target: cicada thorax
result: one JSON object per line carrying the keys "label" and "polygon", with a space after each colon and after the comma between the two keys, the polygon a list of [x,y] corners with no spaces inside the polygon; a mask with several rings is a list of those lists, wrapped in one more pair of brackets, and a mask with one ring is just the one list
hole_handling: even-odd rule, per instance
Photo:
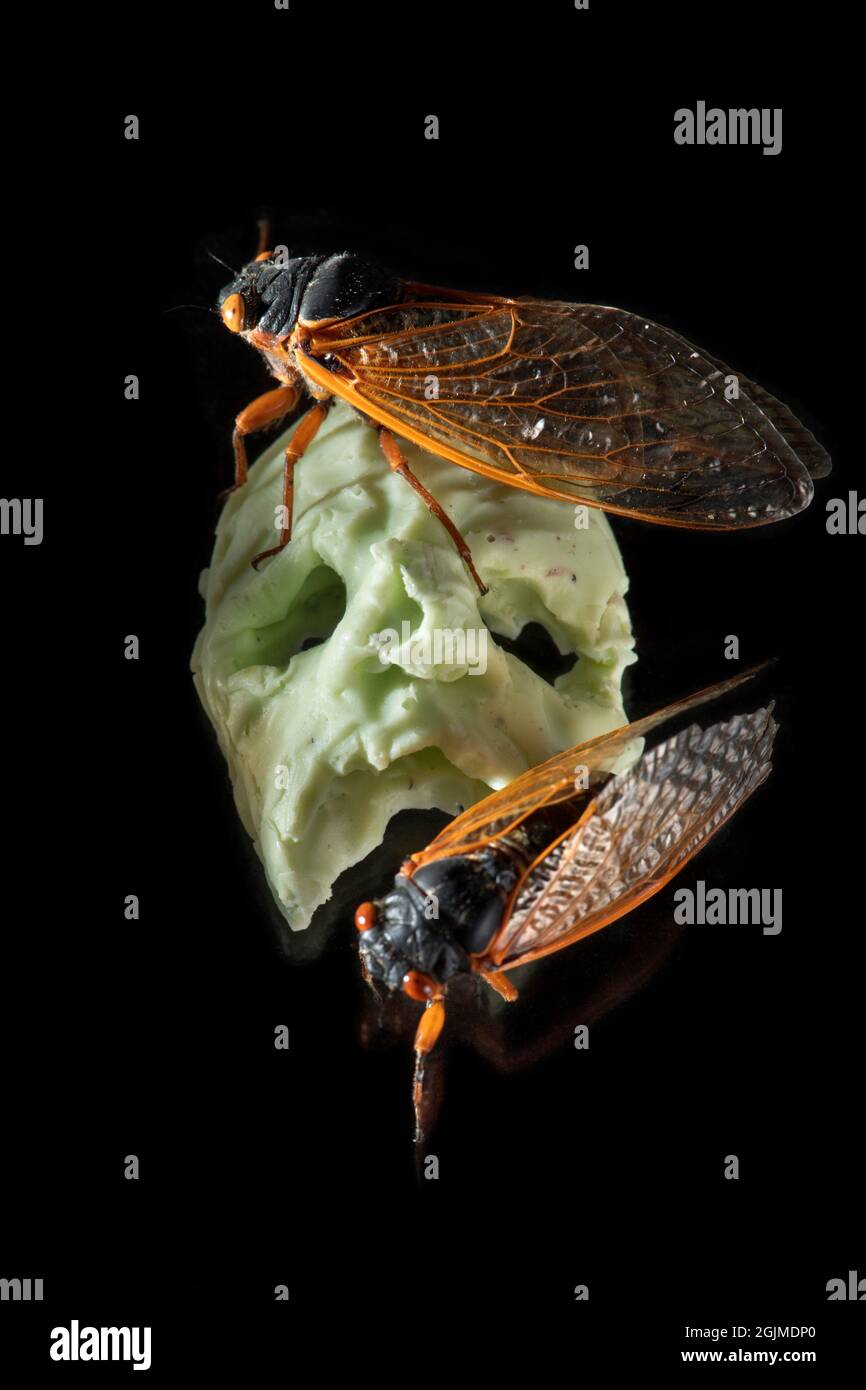
{"label": "cicada thorax", "polygon": [[397,875],[392,892],[372,905],[361,923],[360,950],[366,976],[393,989],[404,987],[407,975],[419,975],[442,987],[456,975],[479,969],[488,948],[497,936],[516,894],[536,859],[575,823],[585,802],[585,792],[555,805],[539,808],[519,824],[464,855],[436,859]]}

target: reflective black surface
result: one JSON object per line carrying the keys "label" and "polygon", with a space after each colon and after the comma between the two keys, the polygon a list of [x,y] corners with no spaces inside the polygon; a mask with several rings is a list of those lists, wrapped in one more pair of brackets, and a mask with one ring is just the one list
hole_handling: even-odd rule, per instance
{"label": "reflective black surface", "polygon": [[[862,650],[860,537],[827,535],[824,503],[860,486],[859,406],[841,385],[837,341],[849,296],[844,200],[831,218],[819,189],[846,192],[827,166],[841,157],[831,110],[788,86],[784,151],[678,149],[671,118],[698,81],[608,102],[609,85],[582,47],[573,58],[581,83],[545,82],[522,102],[483,106],[454,86],[387,84],[387,101],[322,100],[308,72],[283,110],[292,141],[250,99],[119,94],[118,113],[140,101],[146,137],[133,148],[98,137],[107,178],[86,178],[87,245],[122,262],[129,294],[110,331],[82,308],[76,338],[87,372],[61,430],[8,458],[6,493],[51,497],[43,547],[7,550],[7,812],[4,931],[4,1274],[44,1272],[53,1300],[16,1321],[12,1340],[71,1317],[153,1323],[173,1367],[233,1361],[283,1366],[306,1318],[350,1319],[371,1292],[386,1289],[411,1329],[418,1280],[438,1307],[470,1307],[502,1345],[562,1319],[576,1345],[659,1344],[674,1365],[681,1323],[819,1322],[829,1365],[846,1307],[826,1303],[825,1281],[856,1267],[855,1176],[864,1167],[853,1062],[858,1050],[863,941],[857,769]],[[686,872],[685,883],[784,889],[784,929],[774,938],[753,927],[676,927],[669,891],[576,949],[523,973],[521,1002],[509,1009],[466,988],[454,996],[435,1077],[442,1101],[431,1145],[441,1176],[419,1182],[411,1141],[409,1041],[418,1009],[403,999],[379,1007],[359,976],[352,912],[442,820],[404,817],[376,856],[346,876],[306,937],[286,939],[233,807],[225,772],[187,671],[203,608],[195,584],[209,556],[217,491],[228,483],[233,414],[267,384],[255,356],[228,335],[209,308],[227,275],[208,253],[239,267],[255,249],[255,216],[268,207],[292,252],[354,248],[414,280],[621,305],[674,327],[779,394],[832,452],[835,471],[797,519],[742,536],[681,533],[617,520],[640,662],[627,676],[628,711],[636,715],[729,673],[724,639],[737,634],[743,663],[778,656],[769,685],[781,725],[773,779]],[[293,1333],[273,1313],[275,1284],[290,1285]],[[423,111],[442,106],[441,141],[423,141]],[[735,98],[728,82],[718,99],[777,103],[762,84]],[[141,401],[125,403],[119,383],[129,371],[141,375]],[[590,245],[590,271],[572,270],[574,244]],[[142,640],[138,663],[122,659],[126,633]],[[128,1153],[140,1155],[142,1180],[123,1180]],[[124,920],[126,894],[140,894],[141,920]],[[741,1180],[724,1181],[724,1158],[740,1155]],[[572,1289],[591,1285],[591,1325]],[[590,1024],[589,1050],[572,1045],[579,1023]],[[272,1046],[277,1025],[290,1027],[289,1051]],[[57,207],[54,232],[62,244],[69,214]]]}

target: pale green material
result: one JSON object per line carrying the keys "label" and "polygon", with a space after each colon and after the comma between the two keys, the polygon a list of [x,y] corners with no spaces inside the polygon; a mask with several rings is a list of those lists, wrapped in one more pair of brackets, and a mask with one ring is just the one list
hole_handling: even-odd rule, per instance
{"label": "pale green material", "polygon": [[[602,512],[577,512],[574,507],[493,483],[400,441],[413,469],[458,525],[491,592],[483,600],[444,529],[403,479],[389,472],[373,428],[337,402],[295,473],[294,537],[283,552],[254,572],[251,557],[276,543],[275,510],[281,499],[281,439],[252,468],[247,484],[229,498],[220,520],[210,569],[201,576],[207,618],[191,659],[196,685],[228,762],[238,810],[263,862],[270,886],[291,927],[303,929],[339,874],[382,841],[390,817],[402,809],[437,807],[453,814],[559,750],[626,722],[620,696],[621,671],[636,658],[624,596],[628,583],[616,542]],[[431,664],[436,650],[396,651],[398,664],[382,664],[374,635],[400,628],[408,619],[413,636],[484,627],[513,638],[529,620],[543,623],[562,652],[575,651],[581,659],[552,686],[487,636],[487,672],[474,675],[456,651],[448,664]],[[301,651],[305,639],[323,636],[325,643]]]}

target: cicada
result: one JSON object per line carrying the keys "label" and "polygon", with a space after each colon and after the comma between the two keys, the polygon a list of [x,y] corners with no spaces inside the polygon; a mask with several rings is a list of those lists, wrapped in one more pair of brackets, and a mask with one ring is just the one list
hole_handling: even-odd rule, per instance
{"label": "cicada", "polygon": [[285,450],[280,543],[253,558],[254,566],[281,551],[290,539],[294,468],[320,427],[335,396],[345,400],[376,427],[385,457],[445,527],[482,593],[487,592],[464,539],[450,517],[410,469],[397,436],[485,477],[539,495],[669,526],[725,531],[762,525],[790,517],[810,504],[814,480],[830,471],[825,450],[785,405],[673,331],[620,308],[468,293],[405,281],[353,253],[282,257],[264,249],[222,291],[217,302],[224,324],[258,350],[281,385],[259,397],[237,415],[233,436],[236,488],[247,478],[246,436],[284,420],[308,392],[315,402],[295,427]]}
{"label": "cicada", "polygon": [[414,1098],[417,1140],[421,1135],[424,1065],[444,1026],[446,988],[456,976],[473,973],[508,1001],[518,996],[507,972],[560,951],[611,924],[662,889],[689,862],[769,776],[775,728],[773,704],[704,728],[693,724],[658,743],[625,770],[613,775],[609,770],[635,742],[661,726],[730,691],[755,674],[749,672],[703,690],[632,723],[559,753],[460,814],[426,848],[405,860],[390,892],[380,900],[362,903],[355,914],[363,976],[426,1005],[415,1034]]}

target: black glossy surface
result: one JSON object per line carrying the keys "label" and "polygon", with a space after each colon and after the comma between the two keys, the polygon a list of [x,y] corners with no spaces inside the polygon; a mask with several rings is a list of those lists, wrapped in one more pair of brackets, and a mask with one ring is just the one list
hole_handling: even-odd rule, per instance
{"label": "black glossy surface", "polygon": [[[848,1308],[826,1303],[825,1283],[862,1257],[851,1211],[863,1157],[854,1069],[862,1012],[862,912],[857,717],[862,699],[861,538],[827,535],[824,502],[862,485],[859,399],[840,385],[839,342],[852,289],[836,108],[806,95],[798,68],[781,97],[743,79],[713,88],[719,103],[782,102],[785,150],[679,150],[671,140],[673,110],[703,88],[696,72],[655,89],[610,80],[584,44],[572,57],[574,80],[529,78],[521,100],[484,105],[433,63],[421,85],[397,83],[387,63],[348,88],[295,74],[277,123],[240,92],[195,88],[203,57],[183,68],[188,98],[121,89],[116,111],[141,108],[148,137],[131,150],[98,134],[92,152],[111,173],[108,227],[105,177],[82,173],[87,247],[124,267],[124,309],[110,324],[80,309],[75,340],[87,373],[49,451],[9,452],[6,493],[51,497],[46,544],[2,556],[9,565],[4,704],[8,825],[4,943],[4,1268],[52,1281],[42,1320],[153,1321],[173,1366],[287,1364],[310,1316],[336,1326],[386,1291],[411,1331],[421,1283],[428,1311],[469,1307],[494,1337],[489,1374],[514,1337],[535,1346],[549,1318],[568,1327],[577,1370],[591,1338],[622,1359],[659,1340],[662,1367],[676,1361],[681,1324],[766,1320],[823,1325],[827,1365]],[[226,276],[209,251],[238,267],[255,251],[255,216],[270,207],[293,253],[353,248],[418,281],[618,304],[668,324],[764,384],[794,409],[834,455],[834,471],[805,515],[751,534],[705,536],[617,521],[640,660],[626,680],[632,714],[728,674],[722,642],[737,633],[744,662],[780,657],[769,682],[781,724],[773,779],[688,871],[688,883],[784,888],[784,930],[677,928],[668,894],[525,978],[514,1014],[467,988],[450,1002],[447,1040],[436,1063],[443,1103],[432,1149],[441,1159],[439,1182],[417,1181],[411,1142],[408,1042],[418,1009],[400,998],[380,1010],[360,980],[351,914],[442,821],[417,815],[400,821],[385,849],[341,882],[313,931],[285,946],[187,670],[202,609],[195,582],[209,555],[217,491],[229,482],[231,419],[267,382],[257,358],[209,310]],[[323,52],[306,15],[292,35],[296,51]],[[444,1352],[428,1321],[416,1378]],[[291,1333],[271,1300],[277,1282],[290,1284]],[[142,401],[123,402],[119,383],[130,370],[142,375]],[[423,141],[423,111],[442,109],[442,139]],[[389,1353],[366,1339],[355,1348],[369,1370]],[[141,1155],[142,1181],[123,1181],[126,1153]],[[141,922],[124,922],[123,898],[141,894]],[[723,1157],[741,1155],[741,1181],[722,1180]],[[139,633],[143,659],[125,663],[121,643]],[[573,245],[586,242],[592,269],[573,271]],[[579,1022],[592,1026],[589,1052],[571,1046]],[[590,1324],[571,1290],[591,1284]],[[274,1051],[273,1029],[290,1026],[290,1051]],[[222,26],[219,41],[230,64],[234,31]]]}

